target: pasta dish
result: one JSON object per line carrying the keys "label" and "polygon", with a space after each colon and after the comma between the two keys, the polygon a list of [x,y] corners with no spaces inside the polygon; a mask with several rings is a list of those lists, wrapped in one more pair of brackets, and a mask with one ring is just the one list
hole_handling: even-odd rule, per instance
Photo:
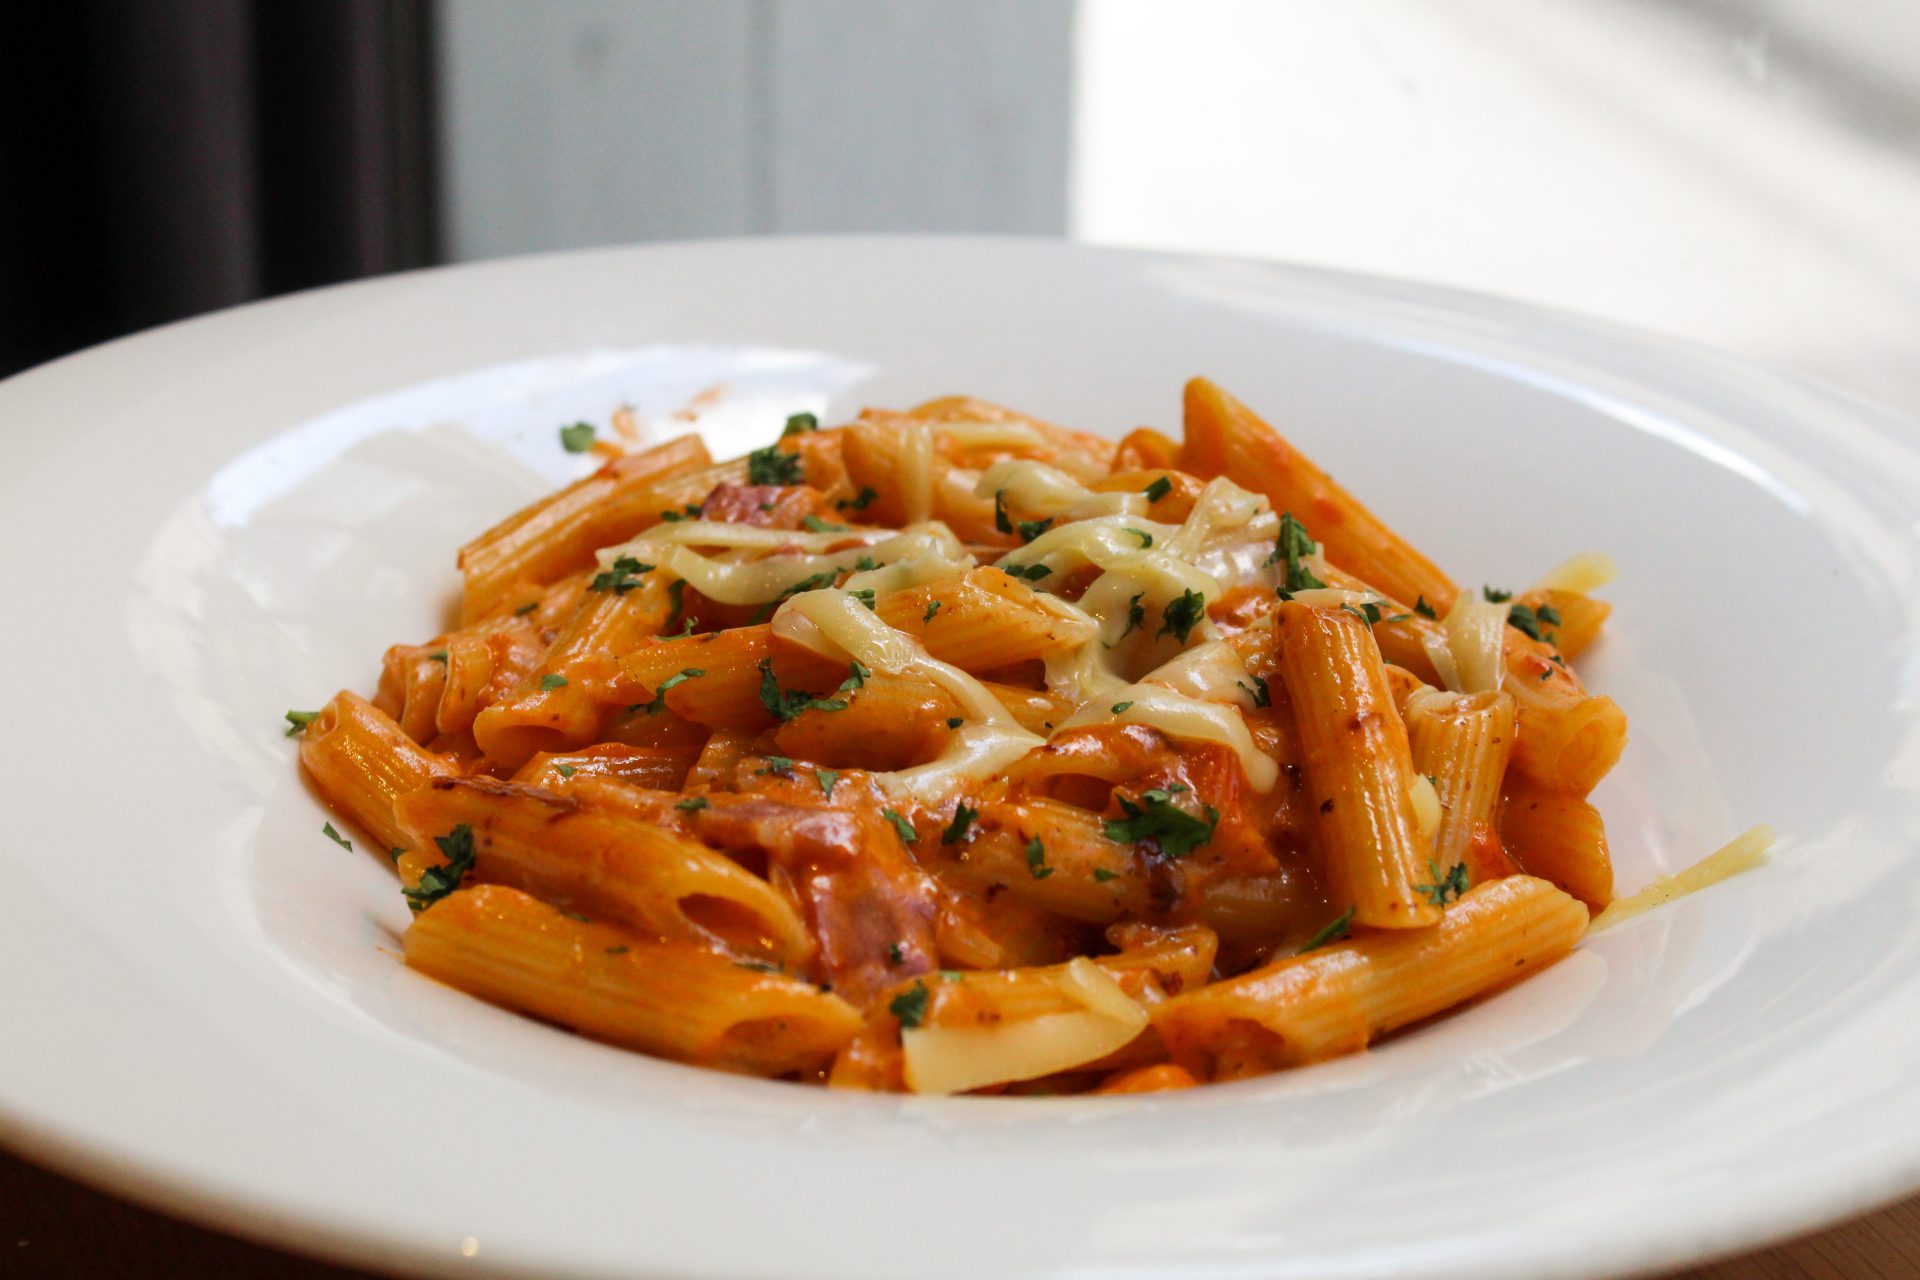
{"label": "pasta dish", "polygon": [[514,514],[461,548],[458,623],[429,640],[389,648],[373,699],[342,691],[319,711],[287,713],[306,774],[334,815],[326,834],[390,857],[413,915],[403,943],[407,965],[455,988],[600,1040],[691,1064],[840,1087],[932,1093],[1135,1093],[1241,1078],[1338,1055],[1530,974],[1569,952],[1614,892],[1605,826],[1586,796],[1622,754],[1626,717],[1573,670],[1610,610],[1590,594],[1611,572],[1602,556],[1576,557],[1524,592],[1461,588],[1239,401],[1201,378],[1186,387],[1182,440],[1142,427],[1116,443],[963,397],[824,427],[804,413],[749,457],[716,463],[695,436],[627,448],[581,423],[560,432],[567,449],[604,456],[594,473]]}

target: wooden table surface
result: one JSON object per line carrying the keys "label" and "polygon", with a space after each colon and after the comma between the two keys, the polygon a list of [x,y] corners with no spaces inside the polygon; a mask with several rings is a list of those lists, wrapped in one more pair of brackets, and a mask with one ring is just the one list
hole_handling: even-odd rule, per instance
{"label": "wooden table surface", "polygon": [[[0,1275],[15,1280],[89,1280],[93,1277],[191,1277],[195,1280],[376,1280],[368,1273],[294,1257],[188,1225],[93,1190],[0,1152]],[[1750,1255],[1670,1273],[1660,1280],[1911,1280],[1920,1275],[1920,1196],[1880,1212]]]}

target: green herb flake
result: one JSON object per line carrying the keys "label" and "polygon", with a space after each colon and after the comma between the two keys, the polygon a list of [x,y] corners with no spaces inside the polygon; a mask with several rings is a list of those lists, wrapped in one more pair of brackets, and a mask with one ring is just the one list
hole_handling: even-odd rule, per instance
{"label": "green herb flake", "polygon": [[550,673],[543,676],[540,682],[541,689],[545,691],[551,691],[568,685],[568,680],[566,676],[556,673]]}
{"label": "green herb flake", "polygon": [[1144,591],[1130,597],[1128,605],[1127,622],[1118,639],[1122,639],[1144,623],[1145,615],[1144,607],[1141,603],[1145,595]]}
{"label": "green herb flake", "polygon": [[1117,873],[1102,867],[1093,869],[1092,878],[1097,882],[1104,883],[1117,878]]}
{"label": "green herb flake", "polygon": [[1237,686],[1246,691],[1252,697],[1255,708],[1263,708],[1271,706],[1271,697],[1269,683],[1265,677],[1254,676],[1251,688],[1243,682],[1236,681]]}
{"label": "green herb flake", "polygon": [[762,606],[750,620],[755,624],[765,621],[773,615],[780,605],[793,596],[804,592],[834,586],[838,576],[837,571],[824,571],[807,576],[783,589],[775,598]]}
{"label": "green herb flake", "polygon": [[850,526],[827,521],[816,515],[810,514],[803,518],[802,525],[808,532],[819,533],[846,532],[850,531]]}
{"label": "green herb flake", "polygon": [[1011,577],[1036,582],[1048,577],[1052,571],[1048,565],[1037,563],[1022,565],[1002,565],[1001,569]]}
{"label": "green herb flake", "polygon": [[1130,527],[1127,527],[1122,531],[1140,539],[1142,549],[1150,549],[1154,543],[1154,535],[1146,531]]}
{"label": "green herb flake", "polygon": [[1054,519],[1050,517],[1041,520],[1023,521],[1018,522],[1016,528],[1018,536],[1023,544],[1031,542],[1050,529],[1054,523]]}
{"label": "green herb flake", "polygon": [[283,714],[288,726],[284,736],[293,737],[300,733],[321,714],[317,711],[305,711],[289,710]]}
{"label": "green herb flake", "polygon": [[1414,613],[1431,620],[1437,620],[1438,616],[1435,608],[1424,599],[1424,595],[1419,595],[1413,607]]}
{"label": "green herb flake", "polygon": [[1455,864],[1446,875],[1442,876],[1435,861],[1429,860],[1428,865],[1432,883],[1413,886],[1415,890],[1425,896],[1431,904],[1437,907],[1445,907],[1450,900],[1457,900],[1468,889],[1468,874],[1465,862]]}
{"label": "green herb flake", "polygon": [[1381,612],[1377,603],[1369,601],[1356,606],[1349,603],[1342,603],[1340,609],[1351,614],[1370,626],[1381,621]]}
{"label": "green herb flake", "polygon": [[941,845],[950,845],[959,843],[966,839],[970,826],[978,818],[980,811],[962,802],[957,807],[951,823],[943,830],[940,839]]}
{"label": "green herb flake", "polygon": [[850,499],[842,499],[836,502],[835,506],[837,510],[849,510],[858,511],[863,510],[879,496],[877,490],[871,486],[863,485],[855,496]]}
{"label": "green herb flake", "polygon": [[794,413],[787,418],[780,439],[819,430],[818,417],[810,412]]}
{"label": "green herb flake", "polygon": [[1173,488],[1173,483],[1170,477],[1164,475],[1151,483],[1142,491],[1151,503],[1155,503],[1167,496]]}
{"label": "green herb flake", "polygon": [[1288,512],[1282,515],[1274,551],[1269,556],[1267,563],[1283,563],[1282,579],[1278,591],[1282,599],[1288,599],[1297,591],[1325,588],[1326,584],[1302,563],[1304,557],[1316,553],[1319,548],[1304,526]]}
{"label": "green herb flake", "polygon": [[763,961],[742,959],[733,961],[736,966],[763,974],[770,974],[779,972],[779,967],[771,963]]}
{"label": "green herb flake", "polygon": [[689,681],[707,675],[705,669],[694,667],[687,667],[662,681],[656,688],[652,706],[658,706],[663,699],[665,693]]}
{"label": "green herb flake", "polygon": [[329,821],[323,824],[322,833],[344,849],[351,850],[353,846],[350,840],[342,836]]}
{"label": "green herb flake", "polygon": [[[849,704],[845,699],[823,699],[810,692],[801,690],[782,690],[772,669],[770,658],[759,662],[761,677],[759,695],[761,703],[775,718],[784,723],[809,710],[832,712],[845,710]],[[853,674],[839,687],[841,692],[860,686],[869,672],[856,662],[852,664]]]}
{"label": "green herb flake", "polygon": [[930,602],[923,615],[923,623],[930,623],[938,612],[943,606],[943,602],[937,599]]}
{"label": "green herb flake", "polygon": [[873,588],[849,590],[848,594],[862,604],[870,611],[877,611],[877,590]]}
{"label": "green herb flake", "polygon": [[1005,508],[1005,496],[1004,489],[995,491],[994,501],[995,529],[1001,533],[1012,534],[1014,530]]}
{"label": "green herb flake", "polygon": [[757,771],[756,776],[763,776],[769,774],[776,774],[787,775],[793,770],[794,762],[793,758],[777,755],[770,755],[763,758],[767,761],[766,766]]}
{"label": "green herb flake", "polygon": [[406,851],[403,847],[393,847],[388,850],[389,857],[391,861],[397,864]]}
{"label": "green herb flake", "polygon": [[905,844],[911,844],[917,842],[917,833],[912,825],[906,819],[892,808],[882,809],[882,816],[886,819],[896,832],[900,840]]}
{"label": "green herb flake", "polygon": [[1532,608],[1523,604],[1513,604],[1510,608],[1507,619],[1507,623],[1538,642],[1543,639],[1537,614]]}
{"label": "green herb flake", "polygon": [[887,952],[888,963],[896,966],[905,962],[905,956],[903,950],[898,942],[893,942],[888,945]]}
{"label": "green herb flake", "polygon": [[834,786],[840,776],[837,771],[816,767],[815,774],[817,782],[824,796],[831,797]]}
{"label": "green herb flake", "polygon": [[1552,605],[1543,603],[1535,608],[1534,613],[1539,621],[1544,624],[1557,627],[1563,624],[1560,613]]}
{"label": "green herb flake", "polygon": [[529,601],[519,606],[513,611],[515,616],[525,616],[535,610],[538,606],[538,601]]}
{"label": "green herb flake", "polygon": [[1162,612],[1163,624],[1156,636],[1163,636],[1171,633],[1183,644],[1188,640],[1190,632],[1205,616],[1205,598],[1203,594],[1189,589],[1183,591],[1180,596],[1168,602]]}
{"label": "green herb flake", "polygon": [[566,452],[576,454],[587,452],[595,443],[597,432],[594,426],[583,421],[560,427],[558,433],[561,445]]}
{"label": "green herb flake", "polygon": [[917,1029],[922,1026],[926,1016],[929,1000],[929,992],[923,980],[916,980],[912,988],[894,998],[889,1004],[889,1011],[899,1022],[902,1029]]}
{"label": "green herb flake", "polygon": [[947,727],[951,730],[955,730],[960,728],[965,723],[963,717],[951,717],[946,720]]}
{"label": "green herb flake", "polygon": [[1114,715],[1122,715],[1134,704],[1132,700],[1124,700],[1113,704],[1110,709],[1110,713]]}
{"label": "green herb flake", "polygon": [[1163,857],[1179,859],[1211,839],[1221,815],[1212,805],[1204,806],[1204,820],[1172,804],[1173,789],[1153,789],[1142,793],[1139,805],[1116,793],[1115,797],[1126,815],[1124,819],[1106,820],[1104,830],[1107,838],[1118,843],[1154,842]]}
{"label": "green herb flake", "polygon": [[623,944],[603,949],[603,954],[612,956],[625,954],[629,953],[631,949],[628,945]]}
{"label": "green herb flake", "polygon": [[1037,880],[1046,878],[1053,873],[1053,869],[1046,864],[1044,845],[1040,837],[1034,836],[1025,847],[1025,858],[1031,877]]}
{"label": "green herb flake", "polygon": [[415,886],[403,890],[412,911],[420,911],[455,891],[474,866],[475,851],[471,828],[465,823],[455,826],[446,836],[436,837],[435,843],[448,860],[445,864],[427,869]]}
{"label": "green herb flake", "polygon": [[1498,589],[1488,586],[1483,586],[1482,595],[1487,602],[1494,603],[1501,603],[1509,601],[1512,597],[1512,592]]}
{"label": "green herb flake", "polygon": [[428,660],[443,663],[447,663],[449,659],[449,655],[447,650],[442,649],[427,655]]}
{"label": "green herb flake", "polygon": [[1550,678],[1554,672],[1554,668],[1550,665],[1543,669],[1537,678],[1538,681],[1543,682]]}
{"label": "green herb flake", "polygon": [[608,569],[596,574],[589,584],[589,591],[602,592],[610,591],[619,597],[641,586],[641,577],[654,569],[654,565],[644,563],[631,556],[621,556],[616,558]]}
{"label": "green herb flake", "polygon": [[1314,934],[1295,954],[1306,954],[1347,936],[1350,931],[1353,918],[1356,911],[1356,906],[1350,905],[1347,909]]}
{"label": "green herb flake", "polygon": [[572,765],[562,763],[554,765],[557,773],[563,778],[572,778],[577,772],[577,767]]}
{"label": "green herb flake", "polygon": [[748,480],[752,485],[795,486],[803,483],[804,475],[803,461],[798,454],[782,451],[774,444],[748,454]]}
{"label": "green herb flake", "polygon": [[696,812],[709,808],[710,800],[704,796],[690,796],[679,801],[673,806],[676,810],[684,812]]}

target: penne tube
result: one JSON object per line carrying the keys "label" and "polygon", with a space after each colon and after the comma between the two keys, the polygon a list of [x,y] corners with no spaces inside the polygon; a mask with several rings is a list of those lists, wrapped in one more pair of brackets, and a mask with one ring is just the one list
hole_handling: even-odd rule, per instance
{"label": "penne tube", "polygon": [[1185,439],[1178,466],[1203,478],[1224,475],[1243,487],[1268,498],[1275,512],[1292,513],[1324,547],[1327,559],[1374,584],[1393,599],[1412,600],[1422,597],[1443,615],[1452,604],[1458,590],[1440,569],[1392,530],[1247,407],[1203,377],[1187,383],[1184,400]]}
{"label": "penne tube", "polygon": [[422,973],[496,1004],[522,1011],[610,1043],[702,1066],[767,1077],[809,1073],[823,1066],[861,1030],[861,1015],[843,1000],[801,979],[742,965],[724,955],[683,943],[664,942],[603,924],[582,922],[509,886],[484,884],[460,890],[429,907],[414,920],[403,939],[406,962]]}
{"label": "penne tube", "polygon": [[874,671],[855,689],[833,692],[822,700],[830,705],[843,704],[839,710],[805,710],[776,727],[772,738],[778,753],[835,768],[898,770],[929,761],[938,754],[952,734],[946,721],[963,717],[964,709],[946,690],[917,678]]}
{"label": "penne tube", "polygon": [[480,777],[437,779],[397,801],[395,813],[415,848],[426,848],[462,825],[471,833],[475,876],[482,882],[504,884],[584,914],[669,938],[714,945],[800,969],[808,962],[814,947],[795,909],[775,888],[718,852],[649,822],[531,787]]}
{"label": "penne tube", "polygon": [[1552,882],[1599,913],[1613,899],[1613,872],[1604,823],[1597,809],[1578,796],[1541,790],[1526,779],[1510,779],[1506,785],[1506,795],[1499,814],[1499,833],[1505,851],[1527,874]]}
{"label": "penne tube", "polygon": [[1520,875],[1470,888],[1432,928],[1375,932],[1330,945],[1160,1003],[1148,1011],[1174,1062],[1201,1079],[1233,1079],[1358,1051],[1376,1037],[1505,986],[1564,956],[1585,932],[1589,913],[1578,901],[1540,879]]}
{"label": "penne tube", "polygon": [[[977,817],[959,840],[921,852],[922,863],[934,862],[957,883],[996,893],[1070,919],[1101,925],[1150,912],[1150,891],[1147,877],[1131,848],[1106,840],[1100,816],[1071,804],[1040,798],[982,802]],[[1034,840],[1041,842],[1038,856],[1029,856]]]}
{"label": "penne tube", "polygon": [[463,576],[462,621],[470,624],[498,608],[512,588],[551,582],[591,565],[598,548],[628,540],[658,521],[661,509],[678,510],[677,494],[658,493],[661,483],[711,466],[711,457],[697,436],[687,434],[640,453],[614,459],[592,475],[533,504],[463,546],[457,559]]}
{"label": "penne tube", "polygon": [[1333,901],[1353,904],[1356,923],[1387,928],[1410,928],[1433,924],[1440,912],[1415,886],[1431,882],[1432,842],[1420,831],[1412,792],[1415,779],[1406,730],[1394,708],[1377,648],[1364,621],[1342,610],[1321,610],[1289,601],[1281,606],[1274,638],[1305,757],[1305,774],[1321,865]]}
{"label": "penne tube", "polygon": [[1199,1082],[1185,1069],[1169,1063],[1160,1063],[1113,1073],[1091,1092],[1100,1095],[1126,1095],[1170,1091],[1195,1087]]}
{"label": "penne tube", "polygon": [[1584,797],[1614,767],[1627,744],[1626,716],[1611,698],[1590,696],[1570,668],[1552,660],[1550,648],[1509,627],[1505,640],[1505,672],[1500,686],[1514,699],[1519,726],[1511,762],[1512,771],[1547,789]]}
{"label": "penne tube", "polygon": [[1555,647],[1564,659],[1572,660],[1587,650],[1597,638],[1613,607],[1607,602],[1569,590],[1547,589],[1531,591],[1520,597],[1518,602],[1535,611],[1544,639]]}
{"label": "penne tube", "polygon": [[998,568],[982,567],[962,576],[880,596],[875,609],[886,624],[920,638],[932,657],[975,673],[1018,664],[1086,642],[1096,633],[1093,628]]}
{"label": "penne tube", "polygon": [[516,783],[564,793],[575,785],[575,779],[606,779],[652,790],[676,791],[681,788],[705,744],[699,740],[650,746],[611,742],[601,743],[570,753],[538,753],[511,779]]}
{"label": "penne tube", "polygon": [[391,718],[361,697],[343,690],[305,728],[300,747],[300,761],[324,801],[389,850],[406,846],[409,842],[393,810],[396,799],[454,771],[452,766],[405,734]]}
{"label": "penne tube", "polygon": [[1466,859],[1477,830],[1492,821],[1517,732],[1513,699],[1503,691],[1460,696],[1425,689],[1407,698],[1403,711],[1415,771],[1432,779],[1443,810],[1434,844],[1435,883]]}

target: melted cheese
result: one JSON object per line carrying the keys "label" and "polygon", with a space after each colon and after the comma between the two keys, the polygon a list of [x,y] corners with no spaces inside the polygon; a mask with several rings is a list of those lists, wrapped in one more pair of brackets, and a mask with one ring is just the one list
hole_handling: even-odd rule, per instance
{"label": "melted cheese", "polygon": [[1029,459],[1005,459],[990,466],[976,483],[975,496],[987,499],[1003,494],[1008,509],[1037,518],[1048,517],[1074,521],[1105,515],[1137,515],[1147,510],[1148,503],[1143,493],[1115,492],[1095,492],[1061,469]]}
{"label": "melted cheese", "polygon": [[1127,996],[1114,979],[1089,959],[1080,957],[1048,975],[1056,989],[1082,1007],[1077,1010],[1022,1019],[955,1027],[931,1025],[901,1031],[905,1081],[916,1094],[950,1094],[1014,1081],[1034,1079],[1094,1062],[1115,1052],[1136,1038],[1148,1026],[1148,1014]]}
{"label": "melted cheese", "polygon": [[963,451],[1014,448],[1043,448],[1045,442],[1039,433],[1029,426],[1020,423],[976,421],[970,422],[943,422],[937,423],[937,430],[949,437],[955,447]]}
{"label": "melted cheese", "polygon": [[1423,775],[1416,778],[1410,790],[1417,826],[1423,838],[1431,841],[1437,833],[1441,824],[1443,813],[1442,804],[1436,788],[1430,778]]}
{"label": "melted cheese", "polygon": [[1763,862],[1776,839],[1771,826],[1763,824],[1752,828],[1695,864],[1676,874],[1659,878],[1649,886],[1626,898],[1615,900],[1591,921],[1589,933],[1603,930],[1641,913],[1713,885]]}
{"label": "melted cheese", "polygon": [[1462,591],[1444,620],[1460,693],[1490,692],[1500,687],[1504,672],[1503,648],[1508,604],[1487,602]]}
{"label": "melted cheese", "polygon": [[898,460],[897,482],[909,525],[926,521],[932,517],[935,484],[934,463],[934,438],[931,426],[923,421],[912,421],[902,431]]}
{"label": "melted cheese", "polygon": [[[884,566],[899,561],[915,561],[917,566],[886,580],[889,591],[912,583],[921,572],[943,577],[972,565],[973,561],[945,524],[927,523],[897,532],[877,531],[878,541],[858,542],[834,552],[768,555],[753,559],[719,558],[696,552],[691,545],[709,545],[712,541],[702,529],[690,536],[664,535],[654,539],[652,530],[632,542],[599,552],[603,566],[622,554],[654,563],[661,569],[692,584],[703,596],[728,605],[751,605],[771,602],[798,584],[824,573],[838,574],[855,568],[863,558]],[[759,537],[734,543],[740,549],[821,547],[844,543],[861,535],[848,533],[810,534],[771,530],[750,530]],[[736,529],[742,526],[714,525],[713,529]]]}
{"label": "melted cheese", "polygon": [[1536,591],[1558,590],[1585,595],[1615,580],[1619,573],[1612,559],[1604,553],[1584,553],[1569,558],[1542,577],[1532,589]]}
{"label": "melted cheese", "polygon": [[1270,792],[1278,778],[1279,764],[1257,749],[1238,708],[1197,698],[1154,683],[1141,682],[1114,690],[1112,704],[1087,704],[1064,722],[1062,729],[1116,721],[1152,726],[1174,740],[1211,742],[1226,747],[1237,755],[1250,786],[1260,793]]}

